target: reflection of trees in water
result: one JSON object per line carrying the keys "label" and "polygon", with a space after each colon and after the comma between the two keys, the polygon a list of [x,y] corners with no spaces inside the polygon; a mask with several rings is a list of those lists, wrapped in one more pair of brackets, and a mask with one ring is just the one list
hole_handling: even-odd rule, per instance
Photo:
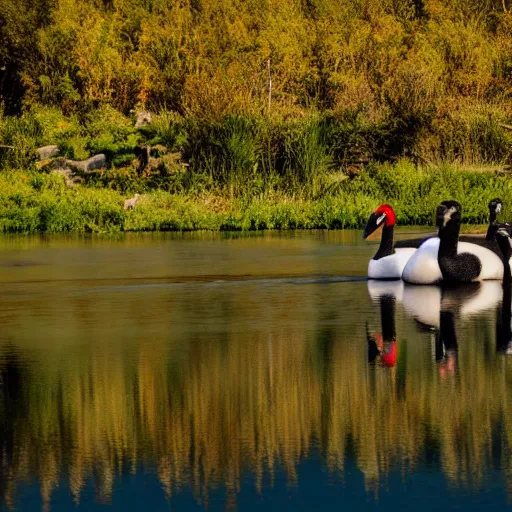
{"label": "reflection of trees in water", "polygon": [[11,470],[14,465],[19,462],[14,459],[20,456],[15,451],[15,433],[17,425],[15,420],[20,412],[20,407],[23,401],[21,394],[21,383],[25,372],[21,369],[21,359],[9,343],[5,356],[2,357],[2,364],[0,368],[0,392],[1,396],[0,405],[0,491],[3,496],[7,497],[6,504],[10,506],[13,505],[9,498],[13,490],[13,484]]}
{"label": "reflection of trees in water", "polygon": [[[364,472],[367,489],[377,489],[379,481],[396,465],[407,471],[438,456],[444,473],[453,484],[478,485],[489,467],[503,467],[512,480],[512,409],[506,392],[512,375],[507,358],[496,356],[493,313],[456,325],[460,347],[457,373],[443,376],[434,360],[428,334],[418,334],[397,304],[398,364],[394,367],[368,366],[364,327],[360,318],[352,318],[353,325],[340,318],[338,289],[329,297],[313,297],[309,299],[313,324],[317,320],[319,328],[311,324],[287,322],[286,317],[294,319],[293,303],[270,304],[264,309],[268,322],[249,338],[246,334],[252,316],[232,329],[224,339],[207,332],[196,338],[182,338],[180,352],[174,352],[170,343],[146,340],[138,345],[91,343],[79,352],[44,352],[39,360],[0,359],[2,382],[0,410],[1,447],[0,476],[5,503],[13,504],[16,482],[37,478],[46,504],[63,473],[67,474],[72,495],[78,502],[85,482],[94,480],[98,500],[109,502],[116,476],[154,465],[168,497],[187,484],[193,487],[199,500],[207,502],[210,489],[224,484],[232,502],[240,488],[240,472],[246,467],[254,471],[258,488],[271,479],[277,465],[283,464],[292,483],[301,457],[310,453],[316,440],[331,471],[342,470],[347,456],[354,456],[358,467]],[[241,318],[252,302],[245,296],[228,303],[232,318]],[[222,316],[227,303],[217,305]]]}

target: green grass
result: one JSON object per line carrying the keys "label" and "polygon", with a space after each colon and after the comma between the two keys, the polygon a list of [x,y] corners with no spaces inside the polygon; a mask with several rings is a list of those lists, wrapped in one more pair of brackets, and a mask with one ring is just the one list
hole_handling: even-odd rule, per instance
{"label": "green grass", "polygon": [[[379,204],[387,202],[395,208],[399,225],[432,225],[435,208],[440,201],[454,198],[463,204],[463,222],[469,224],[481,224],[486,222],[488,201],[495,196],[501,197],[505,204],[504,220],[510,216],[512,201],[512,181],[506,176],[491,172],[468,171],[451,167],[425,167],[416,169],[408,160],[401,160],[396,164],[370,165],[355,178],[343,180],[333,192],[314,199],[269,189],[262,193],[231,198],[226,191],[198,189],[193,192],[172,193],[148,188],[142,180],[130,182],[130,193],[103,187],[77,185],[69,190],[61,176],[33,171],[5,171],[0,174],[0,233],[34,233],[87,232],[108,233],[125,231],[200,230],[318,229],[361,228],[369,215]],[[134,190],[144,193],[135,209],[127,211],[123,210],[123,202]]]}

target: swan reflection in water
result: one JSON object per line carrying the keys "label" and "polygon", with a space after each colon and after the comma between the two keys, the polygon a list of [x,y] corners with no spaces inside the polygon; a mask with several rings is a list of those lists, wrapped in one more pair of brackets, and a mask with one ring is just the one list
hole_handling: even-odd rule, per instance
{"label": "swan reflection in water", "polygon": [[405,284],[401,281],[382,281],[368,280],[368,292],[373,302],[379,304],[381,321],[381,333],[370,333],[367,325],[368,360],[373,363],[379,356],[383,366],[395,366],[397,358],[397,349],[395,319],[396,304],[399,303],[406,315],[414,320],[418,328],[432,333],[433,351],[435,359],[439,364],[439,373],[442,378],[456,371],[458,347],[455,319],[463,320],[496,309],[496,348],[499,353],[512,354],[511,309],[511,286],[508,280],[502,285],[501,281],[487,281],[451,287],[430,285],[426,286]]}
{"label": "swan reflection in water", "polygon": [[383,293],[378,296],[378,301],[380,305],[381,333],[370,333],[368,323],[366,323],[366,333],[368,345],[368,361],[372,363],[379,357],[382,364],[390,367],[396,365],[397,355],[395,319],[395,310],[396,296],[391,293]]}
{"label": "swan reflection in water", "polygon": [[496,349],[499,354],[512,355],[512,330],[511,321],[512,299],[512,294],[511,296],[512,289],[510,280],[506,279],[503,283],[503,298],[501,303],[498,308],[496,318]]}

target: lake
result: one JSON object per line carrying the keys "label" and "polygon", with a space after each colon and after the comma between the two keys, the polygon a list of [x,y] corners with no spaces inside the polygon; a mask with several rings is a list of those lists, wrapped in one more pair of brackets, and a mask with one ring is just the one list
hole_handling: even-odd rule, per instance
{"label": "lake", "polygon": [[192,510],[399,510],[506,509],[512,501],[512,357],[509,353],[510,307],[502,309],[503,291],[499,281],[453,290],[366,281],[366,269],[377,243],[362,242],[360,231],[234,234],[224,233],[148,234],[113,237],[17,237],[0,239],[0,510]]}

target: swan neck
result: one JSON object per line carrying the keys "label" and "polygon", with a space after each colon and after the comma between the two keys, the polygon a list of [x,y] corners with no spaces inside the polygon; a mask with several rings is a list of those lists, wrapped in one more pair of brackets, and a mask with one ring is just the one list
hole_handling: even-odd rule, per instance
{"label": "swan neck", "polygon": [[394,226],[384,226],[382,230],[381,240],[379,248],[373,259],[377,260],[384,257],[391,255],[395,253],[394,246]]}
{"label": "swan neck", "polygon": [[460,229],[460,223],[455,223],[451,222],[440,230],[439,235],[440,240],[439,251],[439,257],[451,257],[457,255],[458,241]]}

